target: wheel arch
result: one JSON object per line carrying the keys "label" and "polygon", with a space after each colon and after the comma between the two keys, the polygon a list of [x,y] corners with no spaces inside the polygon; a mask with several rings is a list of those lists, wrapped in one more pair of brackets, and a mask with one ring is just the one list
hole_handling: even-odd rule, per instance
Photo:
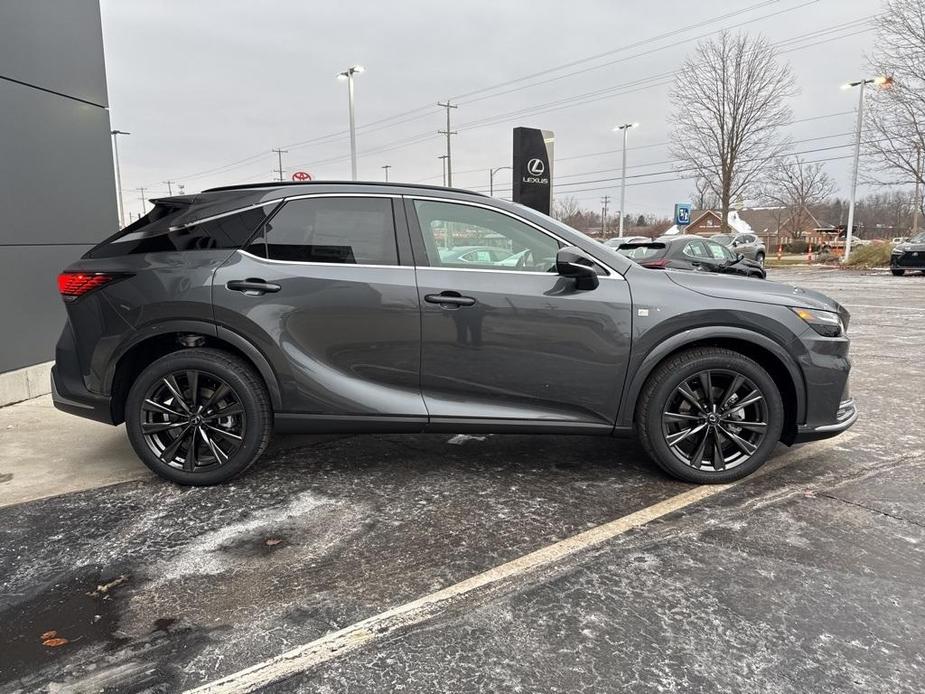
{"label": "wheel arch", "polygon": [[793,358],[778,343],[763,335],[750,330],[728,326],[697,328],[672,336],[661,342],[649,352],[635,371],[626,388],[616,426],[623,429],[634,426],[638,399],[646,382],[657,366],[679,352],[690,348],[709,346],[726,348],[741,353],[759,363],[779,386],[784,406],[785,418],[781,441],[789,445],[796,435],[798,424],[804,421],[806,405],[805,382],[801,371]]}
{"label": "wheel arch", "polygon": [[[124,421],[124,406],[131,385],[144,368],[157,358],[193,346],[205,346],[223,350],[236,355],[255,368],[267,388],[274,411],[282,408],[281,390],[276,376],[267,359],[262,352],[245,338],[226,328],[209,323],[194,321],[170,321],[147,327],[138,332],[134,338],[122,346],[107,373],[103,383],[104,391],[111,396],[111,408],[113,423],[118,424]],[[183,339],[190,344],[182,344]]]}

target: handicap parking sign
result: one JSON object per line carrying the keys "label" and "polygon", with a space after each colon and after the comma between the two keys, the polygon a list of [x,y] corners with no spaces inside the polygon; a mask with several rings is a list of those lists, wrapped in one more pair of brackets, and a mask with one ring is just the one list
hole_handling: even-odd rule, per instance
{"label": "handicap parking sign", "polygon": [[692,205],[689,203],[676,203],[674,209],[674,223],[679,226],[682,226],[690,224],[691,213]]}

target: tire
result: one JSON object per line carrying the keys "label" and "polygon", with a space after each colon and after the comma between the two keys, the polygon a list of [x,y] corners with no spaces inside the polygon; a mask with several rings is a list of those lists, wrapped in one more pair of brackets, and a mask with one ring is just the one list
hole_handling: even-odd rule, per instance
{"label": "tire", "polygon": [[130,388],[125,407],[127,434],[136,454],[157,475],[182,485],[205,486],[222,483],[245,471],[265,451],[270,439],[273,417],[268,393],[263,382],[250,365],[234,355],[215,349],[196,348],[180,350],[157,359],[140,374]]}
{"label": "tire", "polygon": [[902,276],[906,273],[904,269],[891,268],[891,271],[892,275],[897,276]]}
{"label": "tire", "polygon": [[[704,484],[729,482],[747,476],[763,465],[779,441],[784,419],[783,402],[779,391],[770,375],[755,361],[737,352],[725,348],[705,347],[687,350],[671,357],[658,366],[649,377],[637,401],[636,419],[637,431],[642,445],[651,458],[667,473],[683,481]],[[734,404],[753,398],[752,390],[762,397],[737,409]],[[706,397],[707,383],[716,407],[715,412]],[[693,400],[689,400],[679,389],[683,383]],[[691,463],[702,450],[700,466]],[[716,439],[720,442],[720,455],[716,455]],[[711,373],[708,381],[701,376],[706,372]],[[709,464],[705,455],[708,450],[710,454]],[[742,384],[734,388],[738,378]],[[685,436],[687,429],[694,430]]]}
{"label": "tire", "polygon": [[759,252],[758,254],[757,252],[755,259],[759,264],[763,265],[765,261],[765,254],[761,252]]}

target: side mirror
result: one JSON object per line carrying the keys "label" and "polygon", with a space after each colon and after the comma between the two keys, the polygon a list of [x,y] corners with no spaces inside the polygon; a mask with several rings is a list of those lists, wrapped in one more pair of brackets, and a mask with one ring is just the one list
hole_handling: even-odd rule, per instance
{"label": "side mirror", "polygon": [[743,254],[739,253],[740,254],[736,254],[736,261],[739,262],[745,259],[745,257]]}
{"label": "side mirror", "polygon": [[599,279],[594,268],[594,261],[576,247],[563,247],[556,253],[556,271],[560,276],[574,278],[576,288],[580,290],[593,290],[599,286]]}

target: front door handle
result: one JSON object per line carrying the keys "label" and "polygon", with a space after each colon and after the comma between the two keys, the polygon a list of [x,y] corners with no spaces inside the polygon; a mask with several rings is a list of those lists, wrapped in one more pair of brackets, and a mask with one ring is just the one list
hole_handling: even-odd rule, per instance
{"label": "front door handle", "polygon": [[249,278],[245,280],[231,280],[226,283],[226,288],[233,291],[239,291],[248,294],[255,295],[279,292],[281,288],[280,284],[271,283],[259,278]]}
{"label": "front door handle", "polygon": [[426,302],[440,305],[446,307],[458,307],[471,306],[476,303],[476,299],[460,295],[458,292],[449,291],[445,291],[439,294],[429,294],[424,297]]}

